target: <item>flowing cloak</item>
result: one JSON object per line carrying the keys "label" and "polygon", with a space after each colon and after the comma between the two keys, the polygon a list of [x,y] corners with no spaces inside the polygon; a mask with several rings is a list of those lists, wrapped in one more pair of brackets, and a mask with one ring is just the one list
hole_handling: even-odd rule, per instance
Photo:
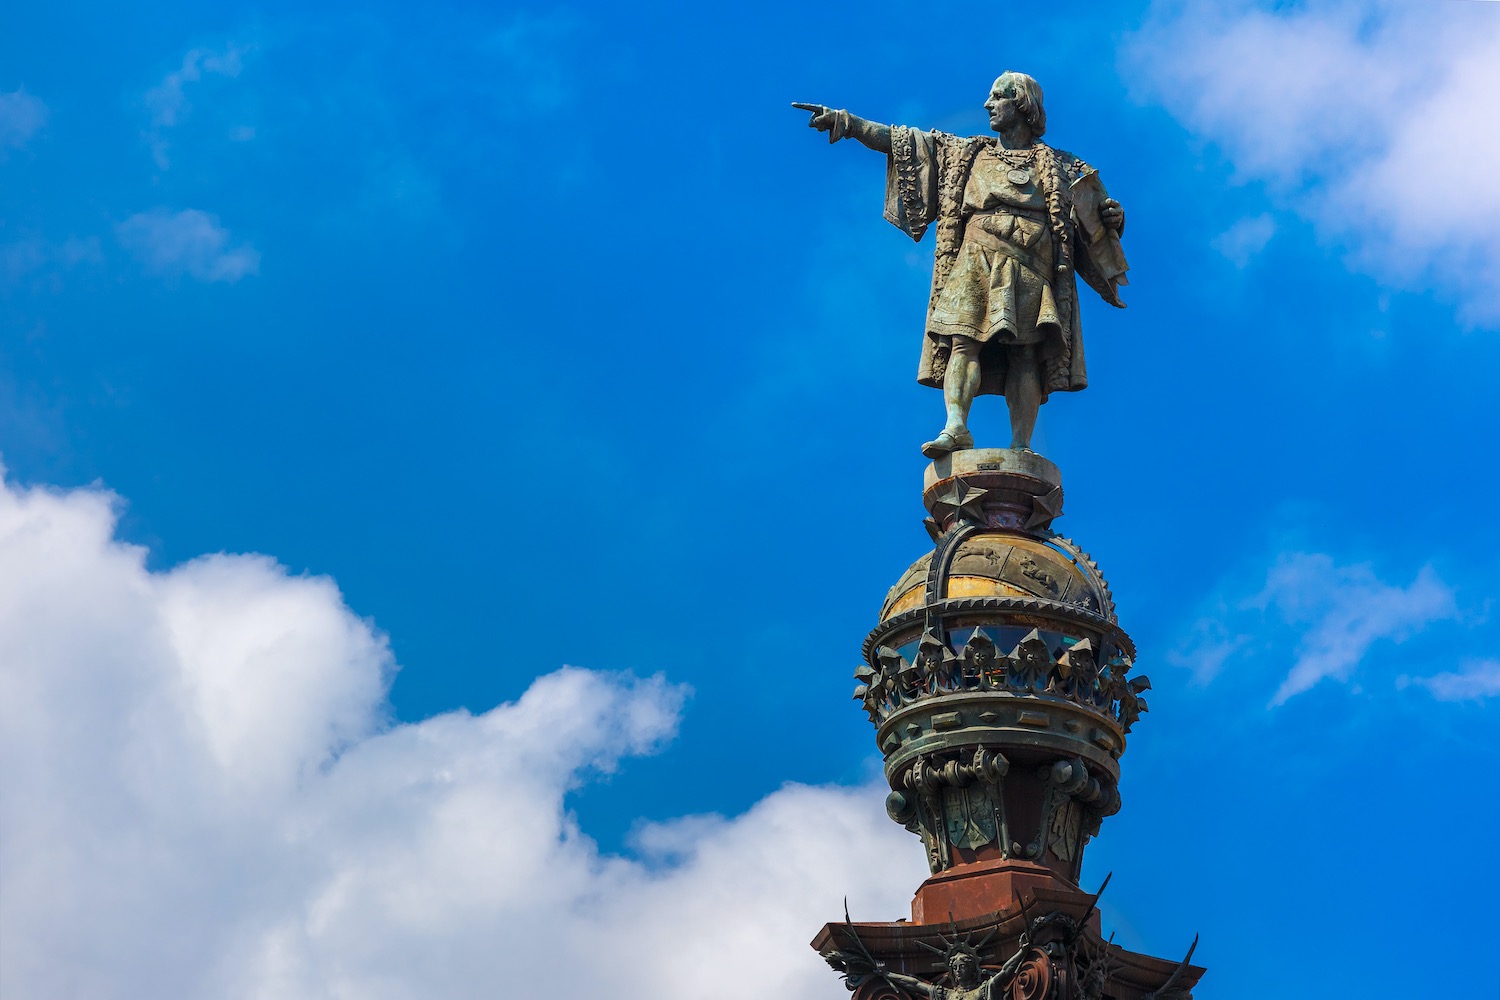
{"label": "flowing cloak", "polygon": [[[1008,191],[1003,168],[993,185],[985,179],[999,164],[992,137],[962,137],[892,125],[886,180],[885,218],[917,241],[936,222],[934,271],[918,375],[919,383],[941,388],[955,333],[981,341],[981,394],[1003,394],[1008,346],[1033,346],[1043,364],[1043,393],[1080,390],[1087,385],[1074,271],[1110,304],[1123,308],[1117,288],[1126,284],[1127,265],[1115,233],[1102,224],[1098,210],[1107,196],[1094,169],[1070,154],[1038,143],[1030,169],[1012,172],[1022,183]],[[1048,189],[1054,188],[1065,224],[1063,241],[1056,240],[1046,210]],[[1047,184],[1046,176],[1055,162],[1057,183]]]}

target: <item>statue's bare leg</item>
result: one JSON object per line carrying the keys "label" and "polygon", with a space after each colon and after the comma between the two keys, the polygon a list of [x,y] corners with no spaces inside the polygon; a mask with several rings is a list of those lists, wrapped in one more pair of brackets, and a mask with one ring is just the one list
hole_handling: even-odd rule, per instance
{"label": "statue's bare leg", "polygon": [[1033,346],[1014,347],[1009,351],[1005,390],[1012,429],[1012,450],[1030,450],[1030,444],[1042,399],[1040,365]]}
{"label": "statue's bare leg", "polygon": [[929,457],[936,458],[954,451],[973,448],[973,439],[967,427],[967,417],[981,381],[981,371],[978,358],[981,343],[971,338],[956,336],[952,338],[950,357],[945,374],[943,387],[947,418],[944,428],[937,438],[924,444],[921,451]]}

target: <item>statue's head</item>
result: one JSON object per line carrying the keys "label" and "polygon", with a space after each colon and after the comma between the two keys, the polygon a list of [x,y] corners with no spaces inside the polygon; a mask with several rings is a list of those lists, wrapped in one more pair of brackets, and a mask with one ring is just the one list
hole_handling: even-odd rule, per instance
{"label": "statue's head", "polygon": [[1041,87],[1036,80],[1028,75],[1008,70],[1000,75],[994,82],[989,96],[984,105],[989,114],[992,130],[999,131],[1021,121],[1025,122],[1034,138],[1040,138],[1046,131],[1046,118]]}
{"label": "statue's head", "polygon": [[1109,977],[1108,972],[1103,964],[1097,963],[1090,966],[1084,974],[1083,981],[1085,995],[1100,996],[1108,983]]}
{"label": "statue's head", "polygon": [[948,958],[948,971],[955,984],[962,987],[972,986],[977,980],[977,963],[974,956],[964,951],[957,951]]}

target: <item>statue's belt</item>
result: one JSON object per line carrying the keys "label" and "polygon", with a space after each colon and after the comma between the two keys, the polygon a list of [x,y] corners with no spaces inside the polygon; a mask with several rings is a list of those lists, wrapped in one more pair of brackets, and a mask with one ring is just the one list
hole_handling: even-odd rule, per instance
{"label": "statue's belt", "polygon": [[[1031,214],[1023,211],[1008,211],[976,213],[968,218],[964,231],[964,242],[971,242],[1011,257],[1024,266],[1041,275],[1048,275],[1051,269],[1044,264],[1035,253],[995,234],[986,227],[987,220],[1008,217],[1025,217]],[[1044,228],[1037,241],[1046,246],[1049,233]]]}

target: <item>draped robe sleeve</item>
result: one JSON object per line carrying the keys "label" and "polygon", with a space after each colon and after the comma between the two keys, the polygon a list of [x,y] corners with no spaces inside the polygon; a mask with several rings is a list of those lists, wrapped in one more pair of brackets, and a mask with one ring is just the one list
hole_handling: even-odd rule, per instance
{"label": "draped robe sleeve", "polygon": [[938,187],[939,168],[937,147],[932,134],[904,126],[891,126],[891,148],[887,163],[884,218],[916,241],[920,240],[928,227],[936,218],[939,210]]}
{"label": "draped robe sleeve", "polygon": [[1117,234],[1104,225],[1099,214],[1108,196],[1094,169],[1079,162],[1079,177],[1070,184],[1073,223],[1082,236],[1080,252],[1074,254],[1076,271],[1107,303],[1120,308],[1125,308],[1119,296],[1119,287],[1128,284],[1128,266]]}
{"label": "draped robe sleeve", "polygon": [[[961,203],[964,181],[980,145],[979,141],[942,133],[895,125],[891,127],[891,148],[887,164],[885,218],[915,240],[920,240],[930,225],[937,223],[932,289],[929,299],[929,313],[953,265],[962,241]],[[949,344],[924,335],[917,380],[925,385],[940,386],[948,363]],[[996,391],[991,387],[980,391]]]}

